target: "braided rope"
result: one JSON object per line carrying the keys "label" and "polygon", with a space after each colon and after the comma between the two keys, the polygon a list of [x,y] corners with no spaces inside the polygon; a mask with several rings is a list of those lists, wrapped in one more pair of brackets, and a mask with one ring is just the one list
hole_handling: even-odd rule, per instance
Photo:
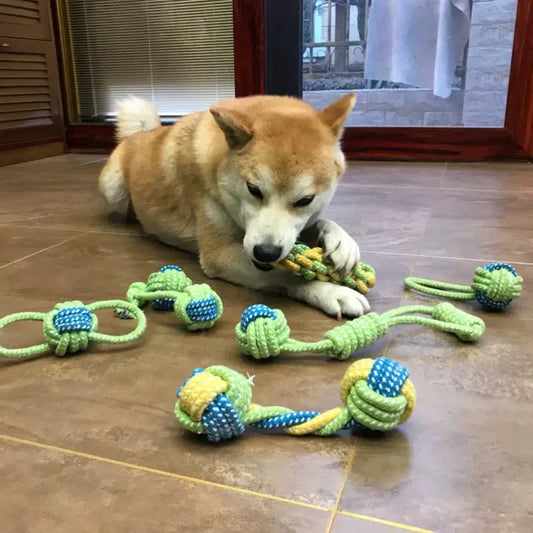
{"label": "braided rope", "polygon": [[178,400],[175,405],[175,415],[179,424],[191,432],[207,435],[209,441],[218,442],[241,436],[248,425],[264,429],[281,429],[288,434],[297,436],[312,434],[326,437],[344,429],[365,428],[377,431],[387,431],[407,421],[414,410],[416,399],[415,389],[409,378],[408,370],[397,362],[383,357],[376,359],[362,359],[352,364],[346,372],[340,386],[340,397],[343,405],[321,413],[317,411],[296,411],[283,407],[273,406],[265,407],[252,403],[251,381],[232,369],[222,366],[213,366],[205,369],[197,368],[177,391]]}
{"label": "braided rope", "polygon": [[[210,329],[223,314],[223,304],[217,293],[207,284],[193,284],[180,267],[173,265],[166,265],[156,272],[149,275],[147,283],[139,282],[133,282],[128,288],[126,297],[129,302],[140,308],[151,302],[153,308],[161,311],[173,310],[180,321],[191,331]],[[115,314],[120,318],[129,318],[128,313],[122,307],[118,307]]]}
{"label": "braided rope", "polygon": [[523,278],[519,276],[512,265],[502,262],[493,262],[481,267],[476,268],[472,285],[461,285],[414,277],[409,277],[404,280],[404,284],[409,288],[429,295],[460,300],[476,300],[486,309],[499,311],[504,310],[508,307],[513,299],[520,297],[523,284]]}
{"label": "braided rope", "polygon": [[[59,303],[49,313],[33,312],[24,312],[12,314],[0,319],[0,330],[13,323],[24,321],[43,321],[43,331],[45,342],[37,345],[20,348],[6,348],[0,345],[0,356],[11,358],[22,358],[44,354],[51,350],[58,356],[63,356],[86,350],[90,342],[117,344],[122,344],[134,341],[141,337],[146,328],[146,319],[144,313],[136,306],[128,302],[117,300],[96,302],[88,305],[78,301]],[[110,335],[97,332],[98,320],[95,311],[103,309],[112,309],[117,307],[127,310],[137,321],[135,329],[129,333],[122,335]]]}
{"label": "braided rope", "polygon": [[260,304],[252,305],[243,312],[241,320],[235,327],[235,336],[242,352],[257,359],[274,357],[283,352],[302,352],[325,353],[330,357],[342,360],[349,358],[355,351],[373,343],[385,335],[391,326],[403,324],[415,324],[427,326],[437,330],[453,333],[463,341],[474,342],[481,337],[485,329],[483,320],[458,309],[447,301],[434,306],[406,306],[393,309],[382,314],[370,313],[349,321],[326,332],[322,340],[315,342],[301,342],[290,338],[290,329],[282,311]]}
{"label": "braided rope", "polygon": [[303,244],[296,244],[286,258],[280,261],[273,263],[274,267],[290,271],[299,276],[311,281],[314,280],[324,281],[344,285],[365,294],[375,285],[376,278],[374,269],[369,265],[362,263],[357,263],[350,273],[342,274],[335,271],[331,262],[323,258],[323,249],[318,247],[311,248]]}

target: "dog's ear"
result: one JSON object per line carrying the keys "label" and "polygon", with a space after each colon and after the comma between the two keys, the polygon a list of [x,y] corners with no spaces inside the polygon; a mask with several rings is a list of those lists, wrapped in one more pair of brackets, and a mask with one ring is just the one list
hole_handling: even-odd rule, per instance
{"label": "dog's ear", "polygon": [[334,102],[318,113],[321,120],[330,127],[336,137],[340,138],[342,134],[345,121],[355,105],[356,99],[355,93],[349,93]]}
{"label": "dog's ear", "polygon": [[253,135],[251,128],[247,124],[246,116],[234,110],[230,110],[220,106],[216,106],[209,109],[216,122],[224,134],[228,145],[232,149],[238,149],[243,147],[249,142]]}

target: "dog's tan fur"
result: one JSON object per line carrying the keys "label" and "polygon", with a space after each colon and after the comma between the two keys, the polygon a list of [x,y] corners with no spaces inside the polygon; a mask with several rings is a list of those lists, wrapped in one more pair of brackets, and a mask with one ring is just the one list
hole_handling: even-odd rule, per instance
{"label": "dog's tan fur", "polygon": [[[334,222],[319,219],[320,212],[326,207],[345,168],[344,158],[338,145],[344,122],[355,102],[355,95],[347,95],[319,113],[300,100],[288,97],[258,96],[226,101],[205,112],[188,115],[171,126],[158,126],[157,114],[146,102],[135,100],[125,103],[119,113],[118,133],[121,141],[101,173],[100,190],[114,209],[125,213],[130,202],[146,232],[169,244],[191,251],[199,251],[201,264],[206,274],[255,288],[281,290],[335,315],[359,315],[369,309],[366,299],[352,290],[322,282],[306,282],[279,270],[263,272],[252,263],[254,246],[267,241],[274,243],[286,254],[298,236],[313,245],[319,239],[339,270],[350,269],[359,257],[358,245]],[[258,186],[266,193],[262,201],[254,198],[247,189],[247,181]],[[309,207],[295,207],[294,202],[307,195],[317,195]]]}

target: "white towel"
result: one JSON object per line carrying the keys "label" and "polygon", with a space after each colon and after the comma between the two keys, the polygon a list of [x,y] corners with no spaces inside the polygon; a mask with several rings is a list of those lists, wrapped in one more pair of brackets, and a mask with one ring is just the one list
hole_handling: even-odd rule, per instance
{"label": "white towel", "polygon": [[462,56],[469,37],[471,8],[469,0],[373,0],[369,13],[369,23],[365,67],[365,78],[370,79],[397,82],[424,88],[432,88],[435,95],[445,98],[450,96],[455,68]]}

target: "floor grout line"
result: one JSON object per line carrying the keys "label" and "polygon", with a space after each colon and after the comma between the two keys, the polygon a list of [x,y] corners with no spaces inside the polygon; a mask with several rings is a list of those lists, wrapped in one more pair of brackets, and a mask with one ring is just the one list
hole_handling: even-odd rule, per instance
{"label": "floor grout line", "polygon": [[1,270],[10,266],[18,263],[35,256],[60,246],[64,244],[74,240],[86,234],[86,232],[82,232],[69,238],[37,251],[7,263],[0,266],[0,270]]}
{"label": "floor grout line", "polygon": [[80,167],[89,165],[102,162],[103,161],[107,161],[109,158],[109,156],[106,157],[104,154],[103,157],[98,159],[79,164],[72,168],[78,168]]}
{"label": "floor grout line", "polygon": [[[147,238],[151,238],[150,236],[132,232],[124,232],[83,228],[74,229],[57,226],[33,226],[14,223],[0,223],[0,228],[7,228],[11,227],[37,230],[58,231],[68,231],[78,233],[78,236],[90,234],[99,234],[121,236],[129,236]],[[421,254],[414,252],[399,252],[385,251],[366,249],[361,249],[362,254],[368,253],[378,255],[385,255],[405,257],[411,257],[433,259],[453,260],[477,262],[488,262],[501,260],[497,258],[478,258],[454,256],[443,256],[427,254]],[[513,261],[509,261],[514,265],[533,266],[533,262]],[[183,251],[178,248],[175,250]]]}
{"label": "floor grout line", "polygon": [[[43,174],[48,173],[52,173],[56,174],[53,169],[47,169],[36,171],[33,169],[27,169],[28,174],[21,175],[0,179],[0,186],[4,183],[11,182],[15,180],[23,180],[29,177],[37,177]],[[68,175],[69,171],[93,164],[102,162],[108,158],[103,157],[102,159],[97,159],[83,163],[76,164],[67,169],[60,170],[60,174],[68,174],[61,177],[69,177]],[[7,169],[11,166],[23,165],[26,163],[17,163],[17,164],[0,167],[2,170]]]}
{"label": "floor grout line", "polygon": [[87,233],[89,230],[78,228],[79,229],[71,228],[65,228],[49,226],[45,226],[27,225],[20,224],[16,223],[0,223],[0,228],[15,228],[36,230],[57,231],[62,231],[76,233]]}
{"label": "floor grout line", "polygon": [[[308,503],[265,493],[192,477],[167,471],[87,453],[57,446],[11,436],[10,435],[0,434],[0,441],[9,442],[46,450],[71,456],[78,457],[102,463],[166,477],[191,483],[230,491],[245,495],[312,509],[323,512],[332,512],[333,509],[323,506]],[[369,522],[385,524],[400,529],[428,533],[432,533],[431,531],[400,523],[344,511],[339,511],[338,513]]]}
{"label": "floor grout line", "polygon": [[[334,509],[331,514],[330,521],[326,533],[331,533],[336,514],[344,514],[339,509],[341,499],[347,485],[348,479],[353,467],[357,453],[355,446],[354,449],[350,457],[341,486]],[[392,341],[393,336],[392,332],[388,337],[383,352],[383,356],[387,357],[389,347]],[[417,262],[416,258],[410,270],[409,276],[410,274],[411,276]],[[424,531],[426,530],[416,529],[420,531]],[[387,522],[379,522],[383,524]],[[381,519],[377,519],[378,522]]]}
{"label": "floor grout line", "polygon": [[[423,258],[432,259],[455,260],[465,261],[480,262],[488,262],[500,260],[493,258],[475,258],[451,256],[442,256],[427,254],[423,254],[408,252],[388,252],[373,250],[364,250],[364,249],[360,251],[362,254],[366,253],[380,255],[387,255],[409,257]],[[533,266],[533,263],[529,262],[517,261],[513,260],[509,261],[514,265]]]}
{"label": "floor grout line", "polygon": [[440,184],[442,185],[448,169],[449,164],[450,163],[446,161],[442,170],[442,174],[440,177]]}
{"label": "floor grout line", "polygon": [[[366,521],[377,523],[409,531],[420,533],[435,533],[431,530],[418,527],[386,520],[372,517],[366,517]],[[347,511],[340,511],[336,514],[353,518],[359,518],[363,519],[364,515],[359,515],[359,514]]]}
{"label": "floor grout line", "polygon": [[[383,356],[388,357],[390,346],[396,334],[396,328],[393,328],[393,329],[390,334],[387,342],[384,348],[383,352]],[[417,266],[419,257],[417,256],[411,266],[409,270],[409,277],[413,276],[413,274]],[[403,294],[400,298],[399,304],[401,305],[404,297]]]}
{"label": "floor grout line", "polygon": [[[477,192],[483,192],[494,193],[498,192],[503,193],[524,193],[529,194],[533,193],[533,188],[511,189],[501,188],[503,189],[473,188],[450,187],[442,186],[438,186],[434,187],[418,185],[405,185],[381,184],[371,183],[367,184],[361,183],[350,183],[350,185],[368,189],[376,188],[377,189],[384,189],[403,190],[407,189],[412,190],[412,189],[421,190],[430,190],[442,192],[444,191]],[[442,175],[441,179],[445,177]]]}
{"label": "floor grout line", "polygon": [[[468,188],[456,187],[436,186],[410,185],[403,184],[399,185],[390,184],[362,183],[352,182],[346,185],[353,186],[369,189],[414,190],[432,190],[441,192],[445,191],[462,192],[467,192],[506,193],[520,193],[533,194],[533,188],[509,189],[503,188],[499,189],[483,188]],[[16,177],[0,179],[0,185],[18,180],[24,180],[26,176],[18,176]],[[72,168],[79,168],[94,163],[85,163]],[[32,175],[34,177],[50,171],[46,170]],[[443,175],[438,179],[443,179],[445,175]],[[67,174],[64,178],[69,178]],[[64,172],[68,174],[68,170]]]}
{"label": "floor grout line", "polygon": [[[430,223],[432,219],[435,209],[435,205],[437,201],[437,198],[435,194],[432,194],[429,200],[429,207],[428,214],[421,232],[418,241],[416,252],[416,256],[414,264],[411,270],[411,276],[416,264],[422,247],[423,247]],[[445,172],[446,174],[447,162],[444,166],[442,174],[440,178],[440,184],[444,181]]]}
{"label": "floor grout line", "polygon": [[67,231],[86,234],[99,234],[123,236],[150,237],[141,233],[127,232],[104,230],[84,228],[68,228],[60,226],[42,226],[18,224],[16,220],[14,223],[0,223],[0,228],[19,228],[36,230],[59,231]]}
{"label": "floor grout line", "polygon": [[341,485],[338,496],[336,500],[335,505],[331,512],[330,520],[326,529],[326,533],[331,533],[334,523],[335,518],[339,508],[343,493],[347,484],[349,475],[352,469],[354,464],[357,451],[355,444],[354,443],[353,450],[350,455],[348,463],[346,467]]}

